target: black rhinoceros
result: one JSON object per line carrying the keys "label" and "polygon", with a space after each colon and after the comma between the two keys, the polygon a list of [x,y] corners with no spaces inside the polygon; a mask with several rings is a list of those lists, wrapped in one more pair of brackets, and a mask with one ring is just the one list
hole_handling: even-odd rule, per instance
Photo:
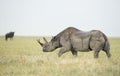
{"label": "black rhinoceros", "polygon": [[102,50],[106,53],[107,57],[111,57],[110,50],[110,46],[107,36],[105,34],[98,30],[92,30],[88,32],[85,32],[80,30],[73,27],[68,27],[68,28],[64,30],[52,38],[50,42],[48,42],[44,37],[45,43],[40,42],[40,40],[37,40],[39,44],[43,47],[43,51],[46,52],[51,52],[58,48],[61,48],[58,54],[59,57],[63,54],[69,51],[71,51],[74,56],[77,56],[77,52],[79,51],[82,52],[88,52],[93,50],[94,52],[94,58],[98,58],[98,52],[99,54],[100,50]]}

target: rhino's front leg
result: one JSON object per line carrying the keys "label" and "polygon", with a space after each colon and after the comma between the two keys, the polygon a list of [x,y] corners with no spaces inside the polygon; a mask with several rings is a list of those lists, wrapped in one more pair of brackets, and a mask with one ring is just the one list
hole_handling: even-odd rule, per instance
{"label": "rhino's front leg", "polygon": [[62,47],[59,52],[58,54],[58,58],[59,57],[63,54],[69,51],[69,50],[63,47]]}
{"label": "rhino's front leg", "polygon": [[73,55],[73,56],[77,57],[77,52],[78,51],[72,50],[71,51]]}

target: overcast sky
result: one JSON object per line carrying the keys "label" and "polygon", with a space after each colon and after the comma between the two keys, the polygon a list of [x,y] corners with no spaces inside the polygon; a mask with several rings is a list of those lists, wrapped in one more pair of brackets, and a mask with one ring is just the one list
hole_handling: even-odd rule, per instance
{"label": "overcast sky", "polygon": [[72,26],[84,31],[88,31],[94,29],[103,31],[107,36],[115,36],[120,37],[120,0],[0,0],[0,35],[4,35],[6,33],[10,31],[15,31],[16,36],[17,35],[21,35],[28,36],[28,35],[33,36],[48,36],[55,35],[66,28]]}

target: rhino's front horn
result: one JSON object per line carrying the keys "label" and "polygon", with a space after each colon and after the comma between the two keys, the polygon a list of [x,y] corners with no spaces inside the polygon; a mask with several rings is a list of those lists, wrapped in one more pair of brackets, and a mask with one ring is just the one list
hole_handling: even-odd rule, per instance
{"label": "rhino's front horn", "polygon": [[40,39],[36,41],[43,47],[44,44],[40,42]]}
{"label": "rhino's front horn", "polygon": [[45,42],[45,43],[49,43],[48,42],[44,36],[43,38]]}

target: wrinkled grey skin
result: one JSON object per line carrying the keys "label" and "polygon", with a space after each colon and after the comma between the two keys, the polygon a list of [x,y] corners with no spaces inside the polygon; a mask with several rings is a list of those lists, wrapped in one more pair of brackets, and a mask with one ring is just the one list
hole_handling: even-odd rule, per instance
{"label": "wrinkled grey skin", "polygon": [[94,58],[98,58],[98,53],[99,55],[100,50],[103,50],[106,54],[108,58],[111,57],[110,50],[110,45],[108,40],[104,33],[100,32],[102,31],[97,30],[93,30],[88,32],[84,32],[73,27],[69,27],[54,37],[52,38],[50,42],[46,42],[48,41],[44,38],[45,42],[44,44],[42,43],[38,40],[37,40],[39,44],[43,47],[43,51],[46,52],[51,52],[58,48],[61,48],[58,54],[59,57],[63,54],[67,52],[71,51],[74,56],[77,56],[77,52],[79,51],[84,52],[88,52],[93,50],[94,52]]}

